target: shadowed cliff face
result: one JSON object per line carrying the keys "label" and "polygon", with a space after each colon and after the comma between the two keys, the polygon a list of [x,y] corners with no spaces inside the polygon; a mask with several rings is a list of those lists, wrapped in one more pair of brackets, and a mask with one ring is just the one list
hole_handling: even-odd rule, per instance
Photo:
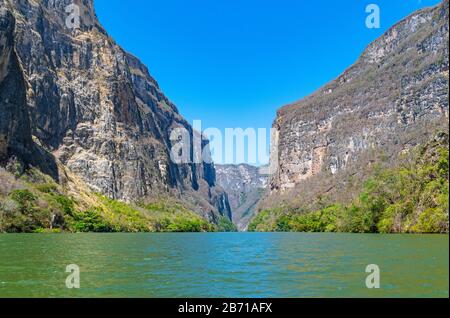
{"label": "shadowed cliff face", "polygon": [[6,163],[9,158],[14,155],[25,159],[29,154],[28,150],[32,142],[30,124],[26,102],[25,88],[25,84],[14,48],[14,42],[13,38],[15,20],[12,14],[4,9],[0,9],[0,162]]}
{"label": "shadowed cliff face", "polygon": [[0,164],[5,166],[11,163],[18,163],[22,170],[31,165],[39,168],[45,173],[50,175],[56,180],[58,180],[58,170],[53,156],[33,142],[32,132],[26,96],[26,86],[21,67],[14,46],[14,38],[15,18],[11,13],[4,8],[0,8]]}
{"label": "shadowed cliff face", "polygon": [[[192,133],[192,128],[179,114],[177,109],[161,91],[158,85],[141,62],[118,46],[98,23],[91,0],[76,1],[66,0],[18,1],[0,0],[0,7],[16,20],[13,43],[17,57],[10,57],[9,67],[17,69],[13,74],[18,78],[7,81],[12,89],[1,89],[2,107],[7,93],[26,100],[28,110],[22,107],[21,117],[10,113],[10,117],[16,118],[17,128],[8,128],[9,143],[20,145],[24,142],[10,142],[16,138],[27,138],[31,141],[31,134],[67,168],[81,178],[92,190],[100,192],[112,198],[131,202],[141,201],[159,196],[171,195],[189,202],[206,217],[214,221],[221,214],[229,216],[231,212],[227,207],[227,196],[215,183],[215,173],[213,164],[190,164],[176,165],[170,159],[171,140],[170,133],[174,128],[183,127]],[[69,15],[64,9],[73,2],[81,8],[80,28],[68,28],[65,21]],[[2,116],[2,134],[11,123],[10,119]],[[0,66],[12,50],[10,45],[8,52],[2,49]],[[12,32],[5,33],[2,26],[2,38],[11,42]],[[28,116],[22,115],[29,111],[32,125],[27,124]]]}
{"label": "shadowed cliff face", "polygon": [[351,183],[363,180],[372,166],[382,161],[389,165],[395,165],[399,154],[406,153],[415,146],[428,140],[439,130],[448,131],[448,90],[449,86],[448,59],[448,0],[436,7],[418,11],[397,24],[367,48],[359,60],[338,78],[307,98],[279,110],[274,126],[279,131],[278,162],[278,171],[270,183],[271,196],[265,199],[263,207],[278,205],[284,201],[298,205],[308,205],[321,196],[329,196],[332,202],[350,199],[351,194],[346,197],[344,190]]}

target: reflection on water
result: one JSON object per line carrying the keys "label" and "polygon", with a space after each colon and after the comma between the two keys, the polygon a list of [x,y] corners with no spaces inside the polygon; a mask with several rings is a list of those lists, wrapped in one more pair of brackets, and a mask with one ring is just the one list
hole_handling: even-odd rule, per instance
{"label": "reflection on water", "polygon": [[[55,235],[35,234],[0,235],[0,296],[7,297],[448,297],[449,271],[449,240],[447,235],[370,235],[346,234],[258,233],[201,233],[195,234],[60,234]],[[81,289],[71,291],[65,287],[66,266],[70,264],[78,264],[81,269]],[[366,274],[365,269],[368,264],[377,264],[381,270],[381,290],[368,290],[365,285]]]}

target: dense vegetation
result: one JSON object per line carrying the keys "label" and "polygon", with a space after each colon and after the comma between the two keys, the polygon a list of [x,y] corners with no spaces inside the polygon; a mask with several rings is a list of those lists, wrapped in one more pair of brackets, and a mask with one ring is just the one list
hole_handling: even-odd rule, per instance
{"label": "dense vegetation", "polygon": [[283,231],[316,232],[395,233],[448,233],[449,229],[449,160],[448,139],[447,135],[445,144],[434,142],[413,151],[412,159],[404,158],[400,166],[393,168],[384,168],[378,167],[373,175],[365,184],[358,196],[349,204],[338,203],[327,205],[316,211],[308,211],[286,207],[263,211],[251,222],[249,231]]}
{"label": "dense vegetation", "polygon": [[34,169],[20,176],[15,176],[0,168],[0,232],[68,232],[195,232],[218,231],[234,231],[235,228],[231,221],[224,217],[217,221],[218,225],[214,225],[174,200],[166,199],[138,205],[132,205],[109,199],[99,194],[87,193],[90,203],[88,204],[66,194],[64,190],[49,177]]}

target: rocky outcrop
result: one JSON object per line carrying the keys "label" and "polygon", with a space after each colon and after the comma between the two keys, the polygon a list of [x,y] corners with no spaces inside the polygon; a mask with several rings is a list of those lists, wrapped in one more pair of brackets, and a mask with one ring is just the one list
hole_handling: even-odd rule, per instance
{"label": "rocky outcrop", "polygon": [[[21,103],[5,96],[9,94],[18,99],[26,99],[26,107],[14,108],[19,114],[8,113],[10,117],[2,117],[1,139],[7,132],[8,144],[20,145],[30,142],[31,135],[66,168],[81,179],[94,191],[102,193],[111,198],[129,202],[144,201],[148,198],[168,195],[180,198],[195,206],[202,215],[214,221],[221,215],[229,216],[231,212],[227,208],[227,197],[223,190],[216,186],[214,165],[199,163],[175,164],[170,157],[170,150],[175,140],[169,139],[173,129],[183,127],[193,135],[193,129],[164,94],[145,66],[135,57],[123,50],[109,37],[96,18],[92,0],[63,0],[21,1],[0,0],[3,15],[15,17],[16,23],[12,40],[12,26],[3,18],[6,28],[2,28],[2,43],[8,42],[10,46],[0,52],[2,69],[7,65],[13,72],[7,73],[15,77],[6,81],[11,88],[2,87],[2,111],[12,109],[11,103]],[[77,5],[81,13],[79,28],[68,19],[73,4]],[[2,78],[7,74],[2,70]],[[205,140],[204,147],[209,143]]]}
{"label": "rocky outcrop", "polygon": [[43,172],[52,176],[57,180],[57,167],[53,156],[44,150],[37,144],[33,141],[31,123],[29,117],[26,95],[26,85],[19,60],[14,47],[14,39],[15,19],[11,12],[4,8],[0,8],[0,165],[8,167],[10,165],[14,166],[14,170],[24,171],[27,166],[32,165],[40,168]]}
{"label": "rocky outcrop", "polygon": [[270,182],[270,194],[262,206],[272,206],[287,202],[304,205],[328,195],[333,202],[350,199],[351,194],[346,198],[337,197],[347,195],[342,191],[352,183],[358,188],[358,181],[364,180],[368,170],[380,162],[394,166],[399,155],[407,153],[411,148],[426,141],[439,130],[448,131],[449,48],[448,37],[448,0],[444,0],[439,6],[418,11],[392,27],[380,38],[370,44],[357,62],[336,79],[312,95],[279,110],[274,125],[279,134],[278,157],[278,170]]}
{"label": "rocky outcrop", "polygon": [[15,20],[12,14],[8,11],[4,9],[0,9],[0,98],[1,102],[0,107],[0,160],[4,165],[8,159],[14,155],[24,158],[29,157],[28,149],[32,143],[32,137],[26,101],[25,88],[25,84],[17,57],[14,48],[14,32]]}
{"label": "rocky outcrop", "polygon": [[245,164],[238,165],[216,165],[217,183],[228,193],[230,205],[233,213],[233,222],[237,227],[241,232],[246,230],[250,221],[254,215],[257,209],[257,206],[267,186],[268,176],[260,174],[259,168]]}

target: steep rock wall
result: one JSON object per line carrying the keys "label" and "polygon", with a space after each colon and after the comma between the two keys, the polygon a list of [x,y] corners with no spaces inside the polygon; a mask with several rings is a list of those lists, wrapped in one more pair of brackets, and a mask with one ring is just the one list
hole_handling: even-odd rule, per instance
{"label": "steep rock wall", "polygon": [[370,44],[357,62],[336,79],[315,93],[278,111],[274,126],[278,131],[279,138],[278,153],[272,154],[278,158],[278,170],[270,182],[270,195],[264,200],[262,207],[279,205],[285,202],[303,205],[311,203],[323,195],[334,197],[347,196],[342,191],[351,181],[364,179],[369,167],[383,160],[394,166],[399,154],[406,153],[415,146],[428,140],[439,130],[448,131],[448,91],[449,85],[448,0],[444,0],[440,5],[416,12],[391,28],[380,38]]}
{"label": "steep rock wall", "polygon": [[[125,51],[110,38],[97,20],[92,0],[37,0],[22,1],[0,0],[0,7],[15,16],[14,47],[25,85],[25,90],[17,83],[10,82],[19,95],[25,93],[32,133],[37,142],[54,155],[55,159],[85,182],[93,190],[104,194],[111,198],[129,202],[144,201],[148,198],[168,195],[177,197],[193,205],[203,215],[213,221],[221,215],[230,216],[231,212],[226,207],[227,197],[224,191],[215,184],[214,164],[174,164],[169,157],[173,141],[169,140],[173,128],[182,127],[193,133],[192,128],[163,93],[145,66],[135,57]],[[68,15],[66,7],[74,3],[81,8],[80,28],[69,28],[66,23]],[[31,137],[22,129],[13,134],[14,138]],[[17,121],[26,125],[27,116]],[[3,89],[2,94],[12,91]]]}

